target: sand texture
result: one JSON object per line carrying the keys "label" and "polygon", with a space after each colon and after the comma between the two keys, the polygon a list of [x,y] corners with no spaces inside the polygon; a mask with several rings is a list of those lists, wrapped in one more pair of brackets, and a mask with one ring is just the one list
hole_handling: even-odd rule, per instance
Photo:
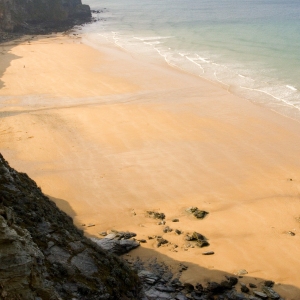
{"label": "sand texture", "polygon": [[[137,238],[148,240],[130,254],[144,258],[156,256],[174,267],[183,261],[190,268],[182,274],[181,280],[193,283],[222,278],[225,272],[232,274],[242,269],[248,270],[244,282],[266,279],[276,281],[276,290],[289,299],[300,299],[299,255],[300,243],[300,123],[282,116],[231,94],[217,85],[171,68],[162,61],[147,62],[104,42],[96,49],[84,43],[79,36],[50,35],[42,38],[27,37],[22,40],[0,45],[0,151],[13,167],[28,174],[59,206],[73,217],[76,225],[85,230],[87,235],[99,237],[99,233],[110,229],[136,231]],[[210,246],[205,248],[189,247],[184,235],[196,231],[208,237]],[[158,220],[147,217],[147,209],[165,213],[167,226],[181,230],[184,234],[163,233],[164,225],[157,225]],[[202,220],[198,220],[185,210],[193,205],[210,213]],[[147,239],[154,235],[161,235],[170,242],[158,248],[155,239]],[[203,257],[202,252],[211,250],[216,254]],[[180,222],[171,222],[176,217]],[[81,225],[95,224],[90,227]]]}

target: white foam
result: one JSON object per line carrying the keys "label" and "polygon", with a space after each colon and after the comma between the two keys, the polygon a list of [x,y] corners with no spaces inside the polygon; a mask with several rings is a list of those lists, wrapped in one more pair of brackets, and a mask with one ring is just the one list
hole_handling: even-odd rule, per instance
{"label": "white foam", "polygon": [[297,91],[297,88],[294,87],[289,85],[286,85],[286,87],[294,91]]}

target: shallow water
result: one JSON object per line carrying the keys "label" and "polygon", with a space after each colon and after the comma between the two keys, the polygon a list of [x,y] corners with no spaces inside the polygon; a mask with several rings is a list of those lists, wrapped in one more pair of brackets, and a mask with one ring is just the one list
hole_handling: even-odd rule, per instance
{"label": "shallow water", "polygon": [[87,0],[93,9],[100,9],[104,12],[94,15],[101,21],[85,26],[84,31],[104,36],[110,41],[130,52],[137,53],[141,55],[155,57],[160,56],[170,65],[207,79],[219,82],[232,92],[260,104],[265,105],[283,114],[300,119],[300,2],[292,0],[285,1],[279,0],[254,0],[250,1],[228,0],[167,0],[163,1],[153,0],[140,1],[136,0],[121,1],[113,0]]}

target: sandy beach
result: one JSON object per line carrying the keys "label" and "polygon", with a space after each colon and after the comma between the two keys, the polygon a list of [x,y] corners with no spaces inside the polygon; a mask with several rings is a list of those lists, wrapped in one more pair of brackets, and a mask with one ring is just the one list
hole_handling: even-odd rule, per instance
{"label": "sandy beach", "polygon": [[[266,280],[276,281],[275,289],[287,299],[300,299],[299,255],[300,243],[300,123],[233,95],[218,85],[172,68],[162,61],[149,62],[134,56],[104,41],[97,49],[90,46],[77,34],[28,37],[0,45],[0,151],[12,167],[29,175],[58,206],[73,217],[75,224],[89,236],[100,237],[99,233],[110,230],[128,230],[137,233],[137,238],[148,240],[131,254],[146,259],[156,256],[174,268],[183,263],[190,267],[182,275],[181,280],[192,283],[223,278],[224,274],[233,274],[244,268],[248,273],[243,279],[245,283]],[[187,248],[186,233],[200,232],[208,238],[210,246],[205,248]],[[157,225],[158,221],[147,217],[146,210],[166,213],[166,225],[181,230],[184,234],[163,233],[164,226]],[[185,210],[193,205],[210,213],[205,219],[199,221]],[[171,243],[157,248],[154,240],[147,239],[154,235],[161,235]],[[211,250],[216,254],[203,257],[202,252]],[[171,222],[176,217],[180,222]]]}

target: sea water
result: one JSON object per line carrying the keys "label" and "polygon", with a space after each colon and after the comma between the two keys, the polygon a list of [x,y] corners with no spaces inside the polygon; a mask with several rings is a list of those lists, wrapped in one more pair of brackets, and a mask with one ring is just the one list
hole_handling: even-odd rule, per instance
{"label": "sea water", "polygon": [[92,9],[101,11],[93,16],[100,21],[83,27],[85,32],[93,32],[95,36],[105,37],[109,41],[129,52],[135,53],[146,56],[159,56],[172,66],[201,77],[217,82],[230,91],[252,101],[269,107],[283,114],[300,119],[300,0],[294,0],[125,0],[84,0]]}

